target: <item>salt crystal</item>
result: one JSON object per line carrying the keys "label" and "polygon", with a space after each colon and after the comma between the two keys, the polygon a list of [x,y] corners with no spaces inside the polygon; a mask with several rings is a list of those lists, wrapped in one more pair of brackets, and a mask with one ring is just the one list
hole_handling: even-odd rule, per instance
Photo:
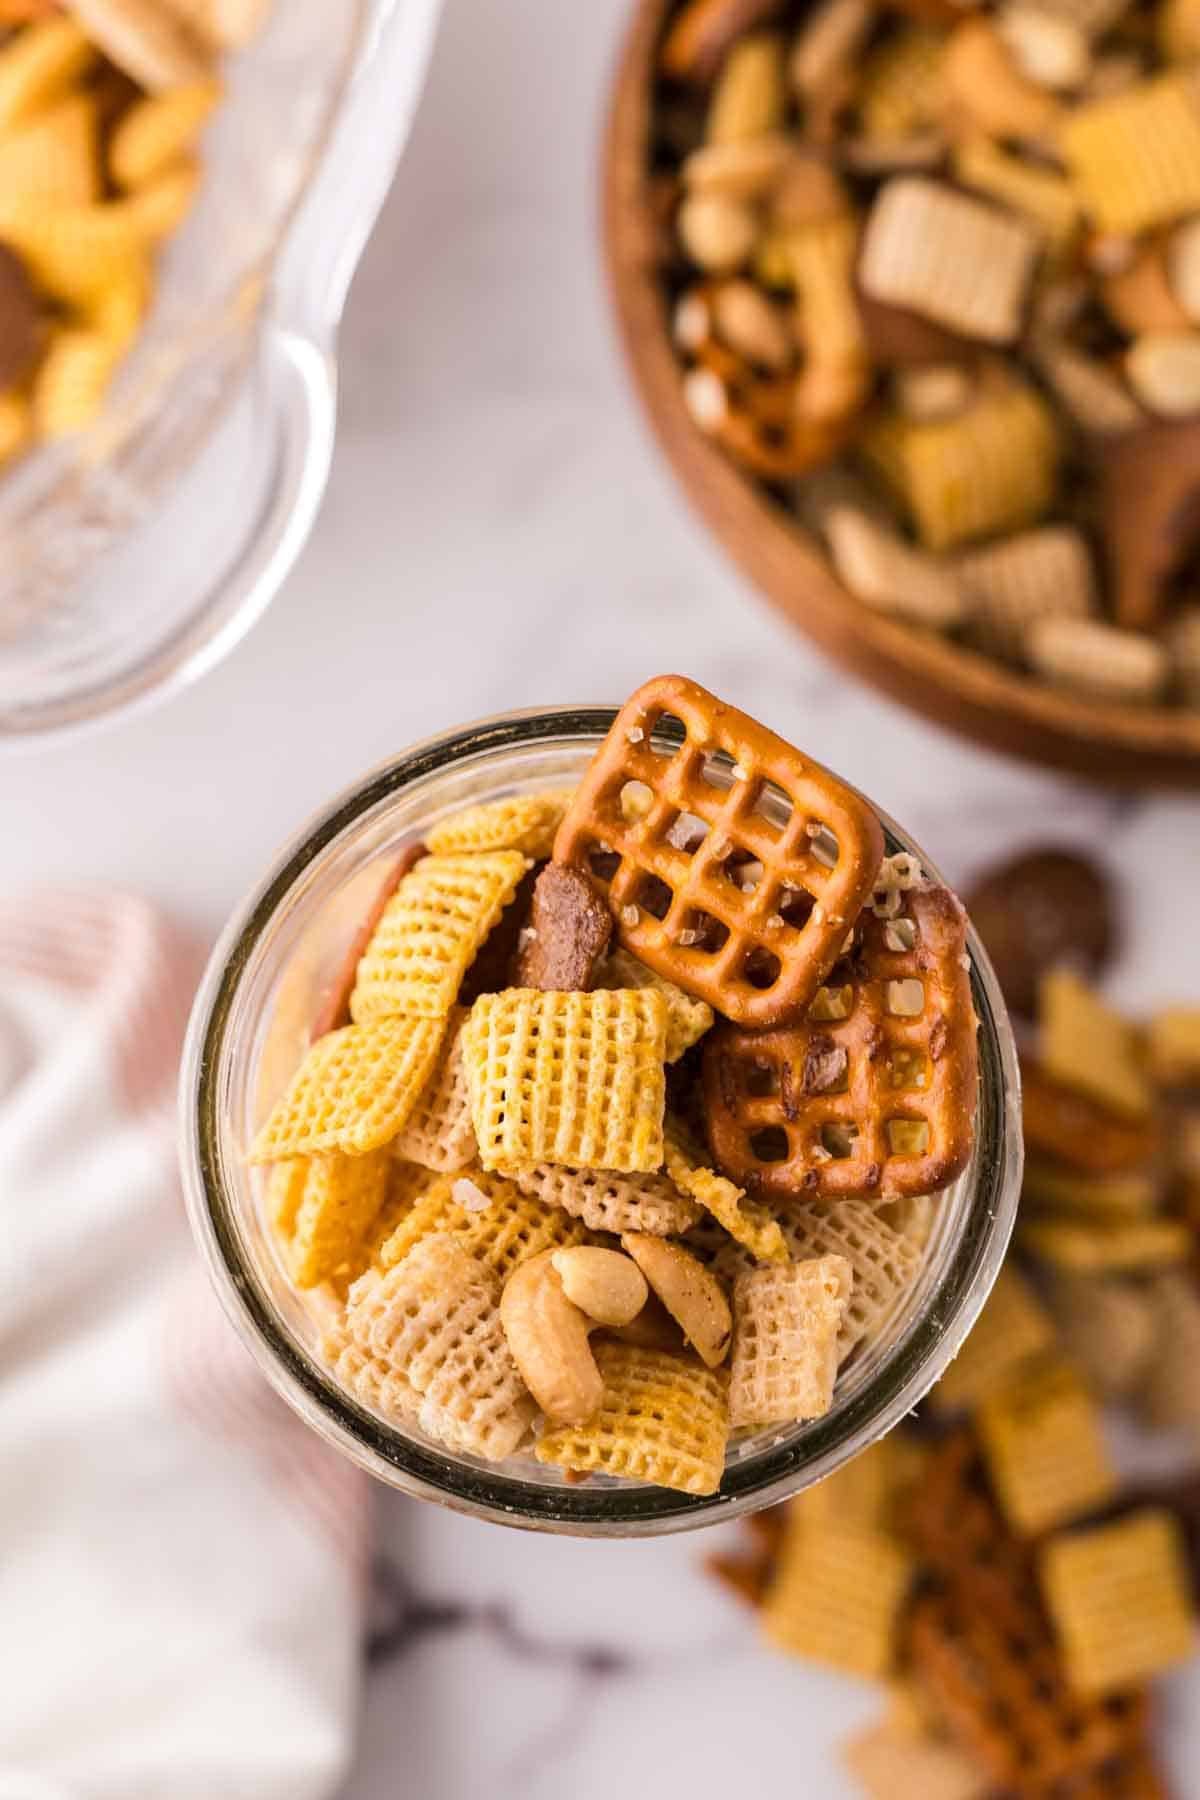
{"label": "salt crystal", "polygon": [[821,1164],[832,1160],[832,1152],[822,1145],[814,1145],[811,1150],[811,1160],[816,1163]]}
{"label": "salt crystal", "polygon": [[452,1197],[459,1206],[469,1213],[479,1213],[488,1209],[490,1202],[486,1194],[472,1181],[464,1177],[455,1181],[452,1186]]}
{"label": "salt crystal", "polygon": [[629,727],[626,732],[627,741],[632,745],[636,745],[640,743],[644,740],[645,734],[643,729],[639,727]]}
{"label": "salt crystal", "polygon": [[640,908],[633,903],[622,906],[621,913],[622,922],[629,928],[636,927],[640,919]]}
{"label": "salt crystal", "polygon": [[731,773],[734,780],[745,780],[749,779],[749,771],[739,762],[735,762],[732,766]]}

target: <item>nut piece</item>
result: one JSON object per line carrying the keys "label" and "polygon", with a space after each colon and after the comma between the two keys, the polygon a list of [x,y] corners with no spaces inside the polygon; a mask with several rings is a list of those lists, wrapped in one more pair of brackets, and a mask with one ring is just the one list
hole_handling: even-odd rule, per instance
{"label": "nut piece", "polygon": [[832,508],[825,525],[830,552],[838,575],[854,596],[876,610],[900,616],[934,629],[950,629],[962,622],[965,602],[958,578],[944,563],[851,507]]}
{"label": "nut piece", "polygon": [[1014,4],[1004,8],[996,18],[996,28],[1024,76],[1041,86],[1053,89],[1074,89],[1082,86],[1088,75],[1091,63],[1091,52],[1087,36],[1076,21],[1032,6]]}
{"label": "nut piece", "polygon": [[794,40],[790,61],[790,74],[793,85],[803,100],[817,102],[851,65],[875,23],[876,11],[872,0],[824,0],[809,11]]}
{"label": "nut piece", "polygon": [[1027,78],[1010,46],[987,20],[972,17],[958,26],[948,38],[943,60],[943,76],[952,108],[964,114],[971,124],[992,137],[1035,140],[1052,130],[1060,111],[1058,102],[1041,87]]}
{"label": "nut piece", "polygon": [[565,1296],[598,1325],[618,1327],[630,1324],[642,1310],[648,1298],[646,1279],[629,1256],[603,1247],[583,1245],[551,1251],[552,1265],[558,1273]]}
{"label": "nut piece", "polygon": [[593,1323],[565,1294],[559,1274],[553,1266],[554,1250],[545,1251],[518,1266],[507,1281],[500,1302],[501,1320],[508,1344],[523,1379],[545,1416],[558,1423],[582,1424],[600,1408],[604,1384],[587,1338]]}
{"label": "nut piece", "polygon": [[1184,418],[1200,412],[1200,332],[1180,331],[1176,332],[1150,332],[1139,338],[1126,354],[1125,367],[1130,384],[1138,398],[1152,411],[1163,417]]}
{"label": "nut piece", "polygon": [[1186,331],[1190,317],[1177,298],[1169,275],[1165,248],[1161,240],[1151,240],[1137,248],[1131,261],[1117,272],[1106,274],[1099,284],[1100,301],[1113,322],[1132,336],[1148,333]]}
{"label": "nut piece", "polygon": [[645,1305],[633,1321],[624,1326],[610,1329],[609,1334],[623,1342],[643,1348],[680,1353],[686,1350],[686,1344],[680,1327],[657,1296],[651,1292]]}
{"label": "nut piece", "polygon": [[1200,216],[1182,224],[1171,233],[1165,249],[1166,275],[1170,290],[1177,304],[1188,320],[1200,324]]}
{"label": "nut piece", "polygon": [[682,164],[680,173],[685,187],[692,193],[716,196],[733,201],[755,201],[764,197],[776,183],[792,155],[790,140],[780,135],[769,135],[745,142],[703,145],[690,153]]}
{"label": "nut piece", "polygon": [[750,209],[733,200],[712,193],[692,193],[681,204],[677,218],[677,228],[681,244],[691,259],[700,267],[713,273],[731,273],[744,264],[753,250],[758,231],[757,223]]}
{"label": "nut piece", "polygon": [[727,1356],[732,1330],[732,1318],[728,1300],[719,1282],[693,1254],[674,1242],[645,1233],[625,1233],[621,1243],[706,1365],[716,1368]]}
{"label": "nut piece", "polygon": [[712,315],[717,334],[728,346],[749,363],[773,372],[785,371],[794,361],[795,345],[784,314],[751,281],[734,280],[719,285],[712,297]]}
{"label": "nut piece", "polygon": [[1156,700],[1166,685],[1170,670],[1168,654],[1161,643],[1139,632],[1126,631],[1092,620],[1050,616],[1034,622],[1030,629],[1027,648],[1030,664],[1049,681],[1100,699],[1135,704]]}

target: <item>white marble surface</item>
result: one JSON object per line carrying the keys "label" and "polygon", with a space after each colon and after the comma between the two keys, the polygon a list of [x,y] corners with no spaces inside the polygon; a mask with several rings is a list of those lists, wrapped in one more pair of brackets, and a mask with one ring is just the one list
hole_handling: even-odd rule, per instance
{"label": "white marble surface", "polygon": [[[617,698],[646,673],[673,666],[697,675],[822,755],[904,822],[955,878],[1000,850],[1039,838],[1102,841],[1135,909],[1114,990],[1135,1005],[1200,989],[1194,917],[1200,862],[1200,802],[1110,796],[973,751],[847,681],[779,623],[719,557],[658,462],[624,382],[608,322],[595,249],[595,156],[601,102],[625,0],[492,6],[450,0],[413,144],[354,290],[345,327],[341,436],[328,500],[311,546],[267,618],[222,669],[168,707],[103,735],[0,767],[0,874],[6,887],[49,879],[107,879],[143,888],[211,932],[271,852],[330,791],[423,732],[512,704]],[[702,1578],[697,1564],[711,1541],[689,1536],[651,1546],[586,1545],[498,1531],[380,1496],[380,1546],[415,1582],[402,1635],[380,1592],[382,1655],[367,1687],[361,1752],[343,1800],[464,1800],[481,1792],[539,1797],[683,1791],[714,1800],[743,1784],[749,1742],[756,1782],[823,1800],[847,1794],[832,1753],[836,1740],[875,1705],[870,1690],[765,1655],[737,1610]],[[1200,1750],[1181,1728],[1196,1683],[1174,1690],[1171,1739],[1182,1792],[1200,1793]]]}

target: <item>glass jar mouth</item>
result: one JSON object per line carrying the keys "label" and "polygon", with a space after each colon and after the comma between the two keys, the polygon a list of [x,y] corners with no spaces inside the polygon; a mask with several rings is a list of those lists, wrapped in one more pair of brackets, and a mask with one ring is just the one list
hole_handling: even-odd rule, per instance
{"label": "glass jar mouth", "polygon": [[[285,1318],[251,1255],[237,1216],[231,1172],[237,1159],[228,1122],[234,1109],[232,1066],[256,969],[275,951],[282,909],[311,892],[353,833],[372,830],[371,858],[410,829],[393,817],[403,796],[412,801],[438,777],[485,767],[504,754],[543,749],[571,755],[599,743],[616,715],[611,706],[509,712],[424,741],[383,764],[328,805],[282,849],[269,873],[236,912],[216,946],[195,1001],[183,1062],[180,1101],[182,1173],[192,1229],[226,1313],[274,1386],[311,1426],[365,1469],[404,1491],[489,1520],[576,1535],[639,1536],[696,1528],[772,1503],[823,1477],[901,1420],[937,1380],[973,1325],[1003,1260],[1015,1216],[1020,1183],[1019,1076],[1015,1050],[996,978],[973,930],[968,935],[974,1001],[979,1020],[979,1086],[976,1145],[962,1219],[925,1302],[876,1365],[836,1397],[825,1418],[778,1432],[773,1440],[729,1461],[719,1492],[705,1498],[634,1484],[543,1485],[506,1468],[456,1456],[393,1429],[348,1394]],[[888,851],[911,850],[936,878],[936,866],[882,813]]]}

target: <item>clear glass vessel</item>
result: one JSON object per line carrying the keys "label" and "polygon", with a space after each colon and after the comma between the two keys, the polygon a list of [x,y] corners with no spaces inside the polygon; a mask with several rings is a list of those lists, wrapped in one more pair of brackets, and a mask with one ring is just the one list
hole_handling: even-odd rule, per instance
{"label": "clear glass vessel", "polygon": [[[976,1146],[970,1165],[936,1207],[922,1270],[874,1341],[841,1369],[831,1413],[814,1423],[763,1432],[732,1445],[720,1493],[705,1499],[597,1477],[577,1486],[528,1457],[494,1465],[454,1453],[368,1409],[334,1379],[318,1348],[326,1320],[318,1303],[292,1289],[263,1210],[261,1177],[243,1163],[243,1151],[302,1056],[317,996],[346,951],[395,846],[470,802],[543,787],[560,787],[578,776],[614,718],[614,709],[592,707],[505,714],[415,745],[338,798],[283,848],[266,877],[237,912],[216,947],[195,1004],[185,1053],[181,1092],[182,1161],[188,1208],[198,1242],[228,1315],[275,1387],[316,1430],[373,1475],[406,1492],[492,1521],[580,1535],[642,1536],[699,1526],[778,1500],[818,1480],[892,1428],[939,1377],[974,1322],[1003,1260],[1018,1198],[1021,1162],[1018,1068],[1007,1016],[986,955],[972,935],[973,990],[979,1019],[980,1087]],[[932,871],[925,854],[885,818],[889,851],[910,850]]]}
{"label": "clear glass vessel", "polygon": [[335,427],[336,332],[349,282],[391,181],[419,95],[441,0],[274,0],[264,31],[226,66],[226,96],[204,138],[205,177],[195,210],[162,259],[153,311],[91,431],[26,458],[0,479],[0,747],[43,741],[170,692],[210,668],[232,648],[274,597],[307,538],[326,484]]}

